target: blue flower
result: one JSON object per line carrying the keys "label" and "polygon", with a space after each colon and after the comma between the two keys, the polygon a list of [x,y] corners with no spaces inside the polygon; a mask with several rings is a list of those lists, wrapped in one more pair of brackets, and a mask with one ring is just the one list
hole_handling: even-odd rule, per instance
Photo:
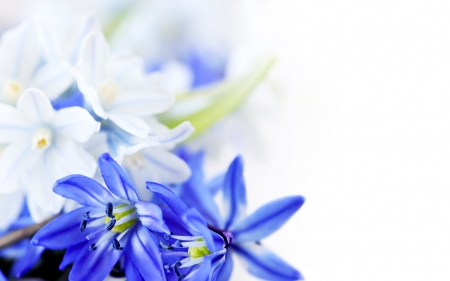
{"label": "blue flower", "polygon": [[[233,267],[232,252],[241,257],[248,272],[259,278],[267,280],[303,280],[301,273],[263,246],[260,241],[276,231],[300,208],[304,201],[303,196],[291,196],[278,199],[268,203],[256,210],[253,214],[246,216],[246,192],[243,174],[243,162],[241,157],[236,157],[229,167],[225,175],[216,178],[207,187],[203,182],[202,166],[203,160],[203,152],[191,154],[182,148],[178,153],[180,157],[186,161],[192,170],[192,176],[180,189],[180,198],[185,201],[188,205],[193,206],[206,218],[207,222],[224,231],[232,234],[233,240],[228,249],[225,261],[218,276],[217,281],[229,280]],[[218,208],[214,203],[213,197],[219,189],[217,184],[223,179],[222,187],[223,201],[225,212],[224,218],[220,216]]]}
{"label": "blue flower", "polygon": [[152,182],[147,182],[147,188],[153,192],[158,198],[166,204],[168,208],[162,208],[163,212],[163,217],[168,227],[172,231],[170,235],[158,236],[161,254],[166,272],[166,276],[168,280],[186,280],[190,279],[202,281],[216,280],[222,266],[224,265],[227,249],[233,239],[231,234],[217,229],[207,224],[204,219],[196,209],[190,208],[169,189],[162,185]]}
{"label": "blue flower", "polygon": [[92,179],[81,175],[72,175],[58,180],[53,188],[54,192],[62,196],[76,201],[84,206],[60,217],[45,226],[32,238],[32,244],[51,249],[68,249],[59,268],[63,269],[69,264],[74,263],[68,279],[73,280],[103,280],[117,263],[123,269],[130,280],[165,280],[162,262],[157,241],[152,233],[170,234],[169,230],[163,220],[161,210],[157,205],[147,202],[140,201],[135,188],[119,165],[108,154],[104,154],[99,157],[99,165],[102,176],[108,189]]}

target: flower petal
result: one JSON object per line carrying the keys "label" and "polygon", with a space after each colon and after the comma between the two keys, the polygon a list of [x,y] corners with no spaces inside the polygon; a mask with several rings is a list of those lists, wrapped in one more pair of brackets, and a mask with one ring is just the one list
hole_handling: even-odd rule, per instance
{"label": "flower petal", "polygon": [[42,91],[38,89],[34,88],[29,88],[22,94],[17,103],[17,108],[22,111],[28,116],[29,120],[33,121],[37,123],[49,123],[53,118],[55,114],[52,106],[50,101]]}
{"label": "flower petal", "polygon": [[[191,228],[196,230],[198,234],[202,236],[206,244],[208,249],[213,252],[220,250],[224,248],[225,244],[222,238],[217,234],[211,231],[208,227],[205,221],[198,211],[193,208],[191,208],[184,214],[182,218],[185,223]],[[214,239],[216,235],[219,236],[219,239]]]}
{"label": "flower petal", "polygon": [[140,151],[145,161],[147,171],[152,171],[147,179],[149,181],[161,182],[166,183],[181,183],[187,180],[191,176],[191,171],[188,165],[184,161],[174,154],[163,149],[159,147],[149,147]]}
{"label": "flower petal", "polygon": [[209,190],[212,195],[215,196],[219,190],[221,190],[223,187],[225,176],[225,174],[220,174],[216,176],[208,182],[205,188]]}
{"label": "flower petal", "polygon": [[230,280],[233,269],[233,261],[231,251],[227,251],[225,261],[221,268],[217,277],[217,281],[228,281]]}
{"label": "flower petal", "polygon": [[58,194],[66,198],[71,199],[76,201],[82,205],[91,206],[96,206],[103,207],[109,202],[113,202],[117,200],[108,190],[99,183],[92,179],[88,177],[81,175],[71,175],[58,180],[53,187],[53,191]]}
{"label": "flower petal", "polygon": [[268,203],[258,209],[252,214],[246,218],[230,228],[236,242],[242,242],[259,241],[275,232],[302,206],[304,199],[302,196],[289,196],[291,197],[286,197],[275,200]]}
{"label": "flower petal", "polygon": [[24,202],[24,195],[21,189],[12,193],[4,194],[0,194],[0,231],[6,231],[10,225],[19,218],[19,216],[23,208]]}
{"label": "flower petal", "polygon": [[21,182],[21,178],[25,170],[28,165],[27,161],[29,157],[30,153],[31,145],[26,141],[18,142],[8,145],[0,155],[0,192],[5,193],[13,192],[19,188]]}
{"label": "flower petal", "polygon": [[140,118],[135,116],[119,113],[113,112],[109,112],[108,114],[108,118],[118,126],[127,132],[138,137],[144,138],[148,136],[150,129],[146,122]]}
{"label": "flower petal", "polygon": [[56,112],[55,117],[52,123],[54,129],[58,135],[63,137],[68,138],[81,143],[88,141],[92,137],[94,133],[98,132],[100,128],[100,123],[95,121],[89,113],[85,109],[78,107],[71,107],[67,108],[64,108]]}
{"label": "flower petal", "polygon": [[69,247],[86,241],[86,237],[79,229],[79,225],[83,218],[83,214],[89,211],[92,211],[92,207],[82,207],[59,217],[50,222],[37,232],[32,239],[32,244],[42,246],[46,248],[57,250],[64,249]]}
{"label": "flower petal", "polygon": [[11,275],[17,278],[21,278],[33,268],[41,256],[45,249],[44,247],[40,246],[36,246],[29,244],[27,248],[26,253],[20,258],[15,261],[11,269],[11,271],[10,275]]}
{"label": "flower petal", "polygon": [[245,266],[248,272],[257,277],[266,280],[305,280],[301,274],[301,273],[274,254],[265,248],[254,243],[247,243],[245,244],[233,244],[232,247],[233,251],[238,254]]}
{"label": "flower petal", "polygon": [[153,182],[147,182],[146,185],[147,189],[151,191],[169,207],[176,216],[181,217],[185,214],[184,213],[188,210],[188,208],[184,202],[175,195],[175,193],[166,187],[157,183]]}
{"label": "flower petal", "polygon": [[[88,247],[85,247],[80,253],[73,266],[69,276],[69,280],[103,280],[107,277],[114,266],[122,255],[123,251],[114,249],[109,242],[97,244],[97,249],[93,251],[89,251]],[[124,248],[126,250],[128,240],[130,236],[128,232],[121,240],[121,244]]]}
{"label": "flower petal", "polygon": [[186,279],[194,278],[191,280],[202,281],[208,281],[212,279],[210,279],[211,269],[211,258],[207,256],[204,256],[202,261],[198,269],[194,272],[193,273],[192,277],[186,276]]}
{"label": "flower petal", "polygon": [[72,66],[69,63],[60,61],[56,62],[51,62],[39,68],[36,74],[30,82],[30,86],[37,88],[44,92],[49,99],[55,99],[67,89],[72,83],[74,79],[73,78],[71,71]]}
{"label": "flower petal", "polygon": [[239,156],[237,156],[230,165],[227,171],[224,182],[223,189],[223,195],[225,214],[225,220],[224,229],[228,229],[234,222],[238,220],[245,215],[246,203],[246,194],[245,183],[243,175],[243,159]]}
{"label": "flower petal", "polygon": [[12,106],[4,104],[0,104],[0,143],[8,143],[23,139],[29,139],[33,128],[32,124],[28,122],[23,113],[16,108]]}
{"label": "flower petal", "polygon": [[143,225],[153,231],[159,232],[163,232],[169,234],[170,234],[170,230],[166,226],[162,217],[162,211],[157,205],[147,202],[141,201],[135,204],[136,211],[142,224]]}
{"label": "flower petal", "polygon": [[174,145],[179,143],[185,140],[193,133],[195,129],[194,128],[189,121],[185,121],[176,127],[164,133],[157,134],[156,136],[151,136],[148,138],[158,141],[162,144],[169,145]]}
{"label": "flower petal", "polygon": [[152,93],[150,90],[150,93],[146,92],[137,94],[133,91],[127,92],[124,91],[115,99],[113,104],[108,108],[112,112],[129,115],[143,116],[147,116],[157,114],[165,111],[172,106],[175,100],[175,96],[173,94],[165,93]]}
{"label": "flower petal", "polygon": [[106,185],[112,193],[121,198],[126,199],[131,202],[138,202],[139,198],[137,194],[134,186],[120,166],[114,160],[109,154],[105,153],[100,156],[98,161],[101,173]]}
{"label": "flower petal", "polygon": [[85,250],[87,246],[87,242],[82,243],[72,246],[68,247],[65,253],[60,265],[59,266],[59,270],[63,271],[66,267],[74,262],[77,258],[81,251]]}
{"label": "flower petal", "polygon": [[130,243],[130,249],[132,246],[132,251],[128,252],[130,255],[133,262],[139,270],[144,280],[152,281],[157,280],[166,280],[165,275],[163,270],[163,266],[160,253],[159,252],[158,242],[156,240],[152,235],[149,230],[144,227],[137,226],[135,230],[134,235],[131,236]]}
{"label": "flower petal", "polygon": [[125,273],[127,280],[140,281],[144,280],[139,270],[135,264],[134,263],[131,256],[132,255],[132,251],[126,251],[125,254],[124,265]]}

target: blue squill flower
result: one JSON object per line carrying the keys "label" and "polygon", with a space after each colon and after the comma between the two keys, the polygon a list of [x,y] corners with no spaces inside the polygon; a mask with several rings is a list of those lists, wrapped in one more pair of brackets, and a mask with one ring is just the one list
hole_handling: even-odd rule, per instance
{"label": "blue squill flower", "polygon": [[147,188],[151,190],[158,198],[166,204],[168,208],[162,208],[163,212],[163,217],[168,227],[172,231],[170,235],[158,236],[161,254],[166,272],[166,276],[168,280],[190,280],[207,281],[216,279],[222,266],[224,265],[227,249],[233,239],[231,234],[227,232],[221,231],[207,224],[204,219],[196,209],[190,208],[181,200],[177,197],[173,191],[162,185],[152,182],[147,182]]}
{"label": "blue squill flower", "polygon": [[229,280],[233,267],[232,252],[240,257],[249,273],[264,280],[303,280],[301,273],[263,246],[260,241],[276,231],[300,208],[304,201],[303,196],[291,196],[282,198],[269,202],[250,215],[246,216],[246,192],[243,174],[243,162],[241,157],[236,157],[229,167],[224,179],[222,187],[225,216],[221,218],[218,208],[214,203],[213,198],[218,189],[217,181],[224,177],[220,176],[213,180],[214,184],[208,186],[202,185],[203,177],[202,167],[203,159],[203,153],[190,154],[187,150],[179,150],[179,156],[187,162],[192,171],[192,177],[180,189],[180,198],[190,206],[194,206],[205,218],[208,223],[216,226],[219,231],[227,232],[232,234],[233,240],[227,251],[225,262],[216,280]]}
{"label": "blue squill flower", "polygon": [[68,279],[73,280],[103,280],[110,272],[116,264],[122,265],[126,275],[130,280],[165,280],[157,242],[152,233],[170,233],[162,218],[162,211],[156,204],[140,201],[135,188],[119,165],[107,154],[103,154],[99,159],[99,167],[107,189],[97,182],[87,177],[79,175],[72,175],[58,180],[53,188],[54,192],[62,196],[76,201],[84,206],[60,217],[45,226],[33,237],[32,244],[52,249],[67,249],[65,256],[59,268],[64,269],[68,264],[74,263]]}

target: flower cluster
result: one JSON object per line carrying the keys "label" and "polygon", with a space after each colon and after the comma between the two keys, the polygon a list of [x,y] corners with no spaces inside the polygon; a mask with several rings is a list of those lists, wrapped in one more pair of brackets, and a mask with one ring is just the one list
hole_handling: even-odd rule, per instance
{"label": "flower cluster", "polygon": [[[208,106],[195,104],[203,98],[184,98],[179,108],[194,107],[173,115],[159,116],[175,103],[175,94],[167,91],[172,87],[163,86],[160,73],[150,73],[144,60],[128,51],[112,52],[96,18],[86,15],[61,38],[37,19],[32,19],[2,33],[0,41],[0,213],[0,236],[11,234],[18,229],[31,227],[34,232],[13,245],[0,245],[0,257],[11,257],[16,261],[7,273],[17,278],[24,276],[49,252],[65,251],[58,268],[66,272],[69,280],[103,280],[111,275],[125,277],[129,280],[229,280],[233,270],[233,256],[239,256],[250,274],[265,280],[303,280],[301,273],[265,247],[261,241],[278,230],[298,211],[304,201],[303,196],[291,196],[269,202],[250,215],[246,214],[247,197],[243,173],[243,159],[239,156],[234,159],[226,172],[205,183],[203,173],[205,150],[194,151],[185,146],[177,146],[194,134],[194,124],[202,131],[234,109],[264,76],[272,62],[247,78],[229,86],[234,91],[230,98],[222,86],[208,97]],[[196,87],[205,82],[198,72],[193,83]],[[217,74],[205,80],[210,82],[222,76]],[[0,270],[0,281],[6,279]]]}

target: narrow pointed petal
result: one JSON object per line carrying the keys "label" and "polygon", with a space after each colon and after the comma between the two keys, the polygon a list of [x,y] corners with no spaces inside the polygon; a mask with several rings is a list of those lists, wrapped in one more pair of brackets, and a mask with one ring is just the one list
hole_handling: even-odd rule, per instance
{"label": "narrow pointed petal", "polygon": [[114,112],[123,114],[128,115],[147,116],[157,114],[166,111],[174,103],[175,99],[174,95],[167,93],[142,93],[136,94],[133,92],[123,92],[118,96],[114,102],[115,103],[108,108]]}
{"label": "narrow pointed petal", "polygon": [[130,242],[132,249],[130,254],[133,262],[139,270],[144,280],[152,281],[157,280],[166,280],[165,275],[163,270],[163,266],[161,258],[159,251],[158,243],[152,235],[149,230],[144,227],[137,226],[135,231],[135,235],[132,235]]}
{"label": "narrow pointed petal", "polygon": [[91,207],[82,207],[59,217],[49,223],[36,233],[32,239],[32,244],[42,246],[46,248],[57,250],[61,250],[86,241],[86,237],[79,229],[79,225],[83,218],[83,214],[89,211],[93,211]]}
{"label": "narrow pointed petal", "polygon": [[239,222],[230,229],[234,237],[234,241],[239,242],[259,241],[275,232],[289,220],[298,210],[302,205],[304,201],[304,197],[300,196],[291,196],[278,199],[268,203],[257,210],[252,214],[243,220]]}
{"label": "narrow pointed petal", "polygon": [[241,259],[248,272],[255,276],[264,280],[278,280],[282,281],[293,280],[304,280],[304,279],[300,272],[288,264],[273,253],[261,246],[254,243],[248,243],[244,244],[233,244],[232,248],[238,255]]}
{"label": "narrow pointed petal", "polygon": [[127,280],[139,281],[143,281],[144,280],[139,270],[134,263],[131,256],[132,255],[132,251],[127,251],[125,252],[124,265],[125,273]]}
{"label": "narrow pointed petal", "polygon": [[175,195],[175,193],[166,187],[157,183],[153,182],[147,182],[146,185],[147,189],[151,191],[169,207],[177,217],[182,217],[184,214],[188,209],[188,208],[184,202]]}
{"label": "narrow pointed petal", "polygon": [[31,82],[30,81],[30,86],[37,88],[44,92],[49,99],[55,99],[67,89],[72,83],[74,79],[73,78],[71,71],[72,66],[66,62],[51,62],[41,67],[40,67],[38,71]]}
{"label": "narrow pointed petal", "polygon": [[17,220],[23,208],[24,200],[24,195],[22,190],[19,190],[12,193],[2,194],[0,196],[0,231],[6,231],[12,223]]}
{"label": "narrow pointed petal", "polygon": [[67,248],[67,249],[62,260],[60,265],[59,266],[59,270],[63,271],[66,267],[74,262],[77,258],[80,253],[88,247],[88,243],[86,241],[85,243],[81,243]]}
{"label": "narrow pointed petal", "polygon": [[[107,277],[114,266],[122,255],[123,251],[113,249],[110,243],[103,243],[98,245],[96,251],[89,251],[87,247],[81,251],[78,257],[73,266],[69,276],[69,280],[103,280]],[[126,245],[130,236],[128,232],[121,240],[121,244],[125,251],[127,245]]]}
{"label": "narrow pointed petal", "polygon": [[0,104],[0,143],[8,143],[12,142],[26,138],[30,138],[33,128],[32,124],[29,123],[25,117],[25,114],[21,112],[16,108],[12,106],[4,104]]}
{"label": "narrow pointed petal", "polygon": [[7,280],[2,271],[0,269],[0,281],[7,281]]}
{"label": "narrow pointed petal", "polygon": [[78,142],[83,143],[87,141],[92,137],[94,133],[98,132],[100,128],[100,123],[95,121],[93,117],[84,109],[79,107],[68,107],[57,111],[54,119],[52,123],[54,129],[57,133],[60,136],[71,139]]}
{"label": "narrow pointed petal", "polygon": [[224,184],[223,189],[223,196],[225,212],[225,220],[224,229],[228,229],[232,224],[244,216],[247,203],[246,198],[246,194],[245,183],[243,175],[243,159],[239,156],[237,156],[230,165],[225,176]]}
{"label": "narrow pointed petal", "polygon": [[58,180],[53,187],[53,191],[58,194],[66,198],[71,199],[76,201],[82,205],[90,206],[103,207],[109,202],[117,201],[116,200],[113,195],[104,187],[101,184],[90,178],[82,175],[71,175]]}
{"label": "narrow pointed petal", "polygon": [[129,133],[138,137],[144,138],[148,136],[150,129],[146,122],[142,119],[138,117],[115,112],[108,112],[108,118],[118,126],[122,129]]}
{"label": "narrow pointed petal", "polygon": [[3,193],[8,193],[16,191],[19,188],[23,174],[28,166],[28,160],[31,148],[30,143],[26,141],[9,144],[0,155],[0,191]]}
{"label": "narrow pointed petal", "polygon": [[166,226],[162,217],[162,211],[157,205],[147,202],[141,201],[135,204],[136,210],[140,220],[143,225],[151,230],[158,232],[162,232],[170,234],[170,231],[167,226]]}
{"label": "narrow pointed petal", "polygon": [[11,270],[11,275],[17,278],[21,278],[32,269],[37,262],[46,248],[39,246],[34,246],[30,244],[27,248],[25,255],[20,258],[14,262],[14,263]]}
{"label": "narrow pointed petal", "polygon": [[182,218],[185,223],[190,227],[195,230],[198,234],[202,236],[206,244],[208,249],[212,252],[220,250],[224,248],[224,242],[222,238],[218,239],[214,239],[215,233],[209,230],[205,221],[198,211],[192,208],[186,212]]}
{"label": "narrow pointed petal", "polygon": [[29,120],[33,120],[37,123],[49,123],[54,118],[55,113],[50,101],[41,90],[34,88],[29,88],[22,94],[17,103],[17,108],[22,111],[28,116]]}
{"label": "narrow pointed petal", "polygon": [[191,176],[191,171],[188,165],[184,161],[174,154],[159,147],[150,147],[142,150],[141,153],[144,159],[145,159],[146,169],[150,171],[149,176],[146,180],[158,182],[169,183],[180,183],[185,181]]}
{"label": "narrow pointed petal", "polygon": [[158,141],[162,144],[171,145],[175,145],[187,139],[195,130],[194,128],[189,121],[185,121],[176,127],[164,133],[156,135],[157,136],[151,136],[150,138]]}
{"label": "narrow pointed petal", "polygon": [[99,166],[101,173],[106,185],[112,193],[121,198],[126,199],[131,202],[138,202],[139,200],[136,190],[133,184],[119,165],[114,160],[109,154],[105,153],[99,157]]}
{"label": "narrow pointed petal", "polygon": [[218,275],[217,276],[217,281],[229,281],[231,277],[233,269],[233,261],[231,251],[227,251],[225,261],[220,270]]}
{"label": "narrow pointed petal", "polygon": [[225,176],[225,174],[221,174],[216,176],[211,180],[210,180],[206,186],[206,190],[207,188],[214,197],[220,189],[221,190],[223,187]]}

